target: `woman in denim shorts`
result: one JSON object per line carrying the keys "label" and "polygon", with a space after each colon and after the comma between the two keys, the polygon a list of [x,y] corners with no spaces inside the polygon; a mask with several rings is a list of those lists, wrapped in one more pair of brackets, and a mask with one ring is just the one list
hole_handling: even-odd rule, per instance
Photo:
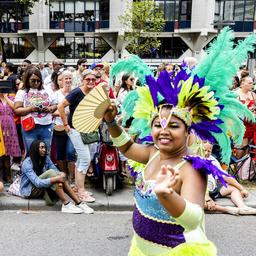
{"label": "woman in denim shorts", "polygon": [[[95,87],[96,77],[96,73],[90,69],[84,71],[83,76],[83,85],[72,90],[58,106],[58,110],[66,131],[73,144],[77,154],[76,168],[75,175],[75,180],[78,191],[78,195],[81,200],[87,202],[94,202],[95,200],[90,192],[86,191],[84,185],[85,181],[85,177],[90,165],[91,161],[90,150],[90,146],[83,143],[80,133],[76,130],[73,126],[72,120],[74,112],[79,104],[90,91]],[[70,113],[69,113],[68,118],[65,113],[65,107],[69,106]]]}

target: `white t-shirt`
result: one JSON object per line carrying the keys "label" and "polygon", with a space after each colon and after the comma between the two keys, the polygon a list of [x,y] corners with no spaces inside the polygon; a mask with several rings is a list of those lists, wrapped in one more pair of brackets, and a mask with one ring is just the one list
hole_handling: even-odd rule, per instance
{"label": "white t-shirt", "polygon": [[[27,94],[25,90],[20,89],[17,93],[15,98],[15,102],[23,102],[23,107],[34,106],[38,106],[47,107],[57,103],[56,102],[54,96],[54,94],[50,94],[44,89],[40,90],[36,89],[30,89],[28,93]],[[51,124],[52,122],[52,114],[50,113],[45,113],[31,112],[32,115],[36,124],[45,125]]]}
{"label": "white t-shirt", "polygon": [[[58,104],[64,100],[65,99],[65,95],[62,92],[60,88],[59,90],[54,93],[56,103]],[[53,122],[57,125],[63,125],[62,119],[58,116],[56,118],[55,116],[55,121]],[[65,113],[68,114],[69,112],[69,106],[65,107]]]}
{"label": "white t-shirt", "polygon": [[[208,175],[208,182],[207,186],[209,191],[211,192],[216,188],[217,184],[217,179],[216,181],[212,175]],[[217,167],[224,172],[224,171],[221,166],[219,162],[214,156],[211,155],[206,159],[211,160],[212,160],[212,164],[213,164]]]}

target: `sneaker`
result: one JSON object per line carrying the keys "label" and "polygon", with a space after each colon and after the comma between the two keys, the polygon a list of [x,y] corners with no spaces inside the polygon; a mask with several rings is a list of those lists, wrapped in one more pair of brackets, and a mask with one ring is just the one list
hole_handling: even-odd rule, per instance
{"label": "sneaker", "polygon": [[91,203],[95,202],[95,198],[93,198],[93,197],[89,195],[85,192],[79,193],[78,191],[78,196],[80,200],[84,202]]}
{"label": "sneaker", "polygon": [[93,214],[94,212],[94,210],[88,206],[85,202],[81,202],[79,205],[75,205],[78,207],[83,210],[84,213],[89,214]]}
{"label": "sneaker", "polygon": [[227,209],[227,213],[229,214],[238,216],[239,214],[239,208],[235,207],[227,206],[226,209]]}
{"label": "sneaker", "polygon": [[242,207],[244,208],[239,208],[239,214],[242,215],[256,215],[256,209],[251,207]]}
{"label": "sneaker", "polygon": [[83,210],[80,208],[76,206],[71,202],[69,202],[69,203],[65,205],[63,203],[61,210],[62,213],[71,213],[78,214],[83,213]]}
{"label": "sneaker", "polygon": [[17,163],[13,163],[10,168],[12,170],[18,172],[20,171],[20,167]]}

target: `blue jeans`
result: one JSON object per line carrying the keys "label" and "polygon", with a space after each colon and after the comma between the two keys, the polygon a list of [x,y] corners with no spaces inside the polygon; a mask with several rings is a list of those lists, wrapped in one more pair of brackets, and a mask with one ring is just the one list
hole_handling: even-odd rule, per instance
{"label": "blue jeans", "polygon": [[53,135],[55,140],[56,146],[56,150],[57,160],[66,160],[69,162],[75,162],[76,160],[76,155],[75,149],[72,142],[68,136],[69,135],[65,134],[61,135],[56,132],[54,132]]}
{"label": "blue jeans", "polygon": [[86,174],[90,165],[91,159],[90,154],[90,150],[89,145],[85,145],[82,140],[80,133],[76,130],[72,128],[68,134],[69,137],[72,142],[74,147],[77,154],[77,158],[76,165],[77,171],[81,172],[84,174]]}
{"label": "blue jeans", "polygon": [[30,131],[27,132],[22,129],[22,135],[25,148],[25,155],[28,156],[29,154],[29,150],[31,145],[34,140],[43,140],[47,146],[48,151],[50,151],[52,139],[53,129],[53,124],[46,125],[42,125],[36,124],[36,127]]}

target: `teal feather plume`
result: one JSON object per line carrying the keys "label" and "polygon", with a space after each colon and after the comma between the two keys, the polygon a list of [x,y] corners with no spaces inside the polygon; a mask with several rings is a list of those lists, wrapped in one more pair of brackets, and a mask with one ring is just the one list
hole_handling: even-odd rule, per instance
{"label": "teal feather plume", "polygon": [[[231,152],[232,154],[231,147],[231,142],[229,137],[227,133],[223,132],[221,133],[212,133],[212,134],[215,138],[219,145],[221,149],[221,158],[222,162],[228,164],[230,162]],[[218,125],[220,126],[218,127],[223,128],[224,131],[225,129],[225,124]]]}
{"label": "teal feather plume", "polygon": [[131,126],[128,130],[128,132],[129,134],[138,135],[139,138],[141,139],[151,134],[151,128],[148,119],[138,118],[140,119],[134,119],[132,122]]}
{"label": "teal feather plume", "polygon": [[233,52],[232,60],[231,61],[232,65],[236,66],[236,69],[238,69],[241,65],[242,62],[248,58],[248,52],[254,52],[255,48],[256,40],[256,34],[251,34],[244,39],[245,40],[240,40],[237,45]]}
{"label": "teal feather plume", "polygon": [[254,51],[254,45],[256,41],[256,35],[254,34],[249,35],[248,37],[239,43],[235,49],[233,47],[233,34],[229,28],[224,28],[219,37],[215,40],[210,48],[209,48],[207,56],[198,64],[194,71],[200,77],[205,77],[205,85],[209,85],[211,89],[209,90],[215,91],[215,96],[218,97],[222,95],[228,91],[232,84],[232,78],[236,73],[241,64],[246,60],[248,56],[248,52]]}
{"label": "teal feather plume", "polygon": [[121,108],[122,116],[122,125],[125,125],[129,118],[132,117],[132,116],[134,112],[134,108],[138,99],[138,94],[136,90],[132,90],[134,91],[129,92],[126,96],[124,100]]}
{"label": "teal feather plume", "polygon": [[128,58],[119,60],[111,67],[110,78],[110,85],[112,85],[113,77],[117,77],[121,74],[127,73],[132,75],[137,79],[144,85],[146,81],[144,76],[150,75],[154,76],[153,75],[151,70],[149,66],[144,63],[138,56],[134,55],[130,55]]}
{"label": "teal feather plume", "polygon": [[[223,61],[226,59],[225,54],[233,49],[233,43],[234,35],[232,31],[227,27],[225,27],[220,34],[214,41],[209,48],[206,55],[199,63],[193,71],[192,74],[197,74],[200,78],[205,77],[205,84],[210,86],[214,88],[214,86],[212,83],[221,72],[224,73],[222,67],[223,69]],[[219,90],[226,90],[226,88],[221,88],[218,82],[217,84],[220,88],[216,88]],[[228,73],[228,77],[230,76]]]}

